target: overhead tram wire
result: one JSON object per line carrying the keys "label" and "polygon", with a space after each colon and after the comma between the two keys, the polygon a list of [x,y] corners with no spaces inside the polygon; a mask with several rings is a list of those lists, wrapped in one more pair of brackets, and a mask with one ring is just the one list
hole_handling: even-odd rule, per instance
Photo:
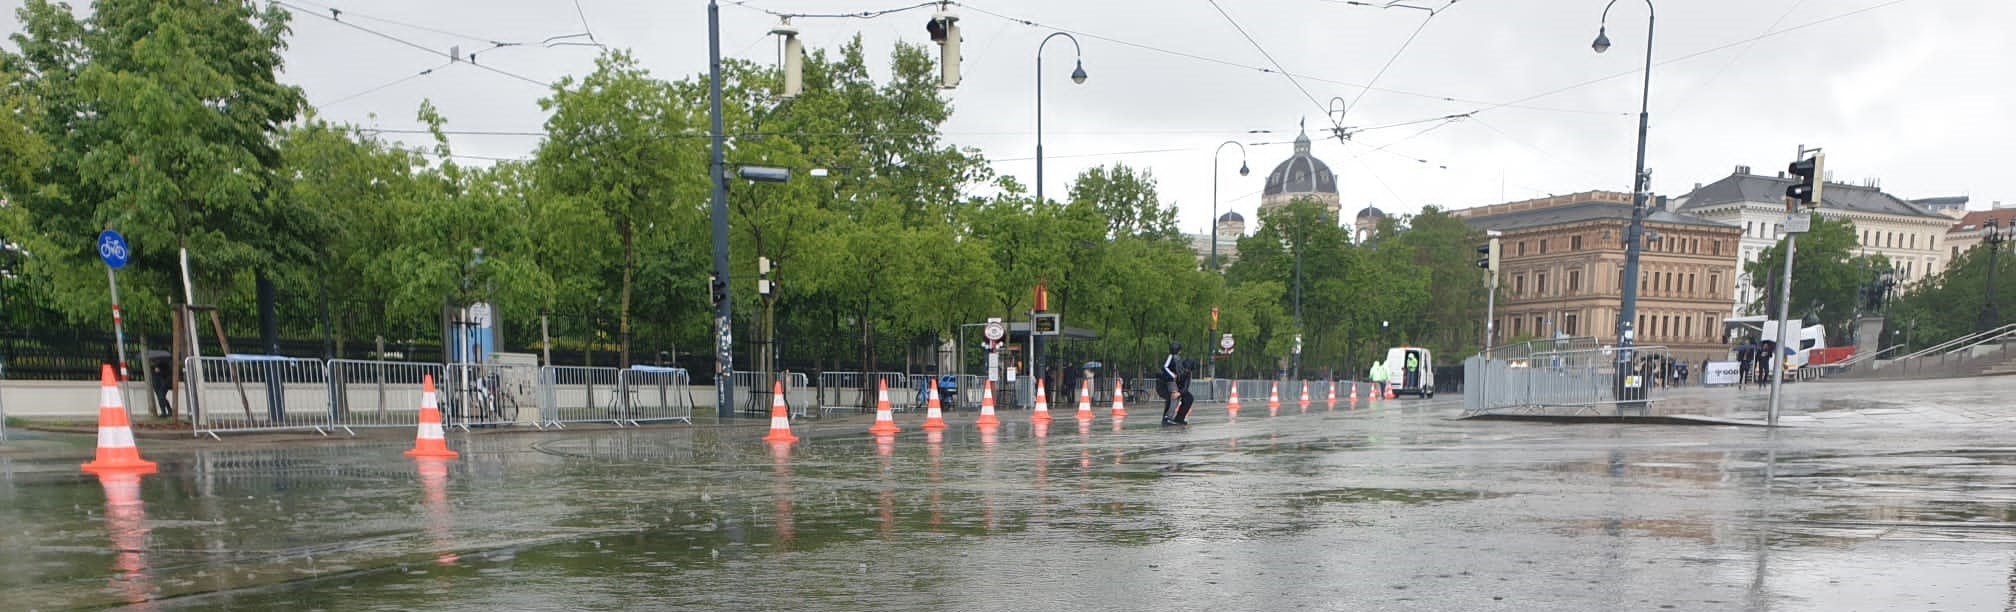
{"label": "overhead tram wire", "polygon": [[[1345,109],[1356,108],[1359,102],[1383,76],[1425,28],[1441,11],[1408,5],[1401,5],[1396,3],[1380,7],[1385,8],[1396,6],[1404,6],[1410,8],[1421,8],[1428,11],[1429,15],[1421,21],[1417,27],[1387,60],[1366,85],[1353,99]],[[1449,0],[1449,3],[1444,5],[1444,10],[1454,5],[1456,0]],[[1354,2],[1350,4],[1364,4]]]}
{"label": "overhead tram wire", "polygon": [[[334,15],[324,15],[316,11],[299,6],[283,0],[279,0],[275,3],[293,10],[299,14],[310,15],[352,28],[387,40],[448,59],[453,63],[461,63],[458,58],[446,52],[359,25],[344,21]],[[468,62],[471,66],[526,82],[544,88],[550,83],[483,64]]]}
{"label": "overhead tram wire", "polygon": [[499,47],[520,45],[525,43],[511,42],[504,42],[499,39],[474,35],[366,14],[336,7],[312,0],[294,0],[306,4],[322,6],[324,10],[339,16],[350,16],[380,23],[454,37],[469,41],[493,45]]}
{"label": "overhead tram wire", "polygon": [[[1274,68],[1258,66],[1125,40],[990,11],[981,7],[959,4],[964,8],[989,16],[1033,28],[1061,31],[1077,36],[1156,53],[1235,68],[1270,74],[1282,73]],[[1491,105],[1498,108],[1513,108],[1523,110],[1611,116],[1625,116],[1630,113],[1583,109],[1573,109],[1517,104],[1509,104],[1372,86],[1365,84],[1325,78],[1304,74],[1291,74],[1297,79],[1355,88],[1363,88],[1386,93],[1467,105]]]}
{"label": "overhead tram wire", "polygon": [[411,80],[430,75],[435,71],[453,64],[453,62],[446,62],[418,72],[330,101],[312,106],[321,109],[336,105],[410,81]]}
{"label": "overhead tram wire", "polygon": [[872,19],[892,14],[913,10],[938,6],[939,2],[930,1],[888,9],[859,11],[850,13],[796,13],[777,11],[749,4],[749,0],[736,0],[728,4],[779,17],[816,19],[823,18],[840,19],[844,18],[863,19]]}
{"label": "overhead tram wire", "polygon": [[1216,11],[1233,27],[1283,76],[1314,105],[1321,111],[1327,113],[1329,109],[1304,87],[1293,74],[1288,72],[1284,66],[1277,60],[1222,7],[1216,0],[1207,0]]}

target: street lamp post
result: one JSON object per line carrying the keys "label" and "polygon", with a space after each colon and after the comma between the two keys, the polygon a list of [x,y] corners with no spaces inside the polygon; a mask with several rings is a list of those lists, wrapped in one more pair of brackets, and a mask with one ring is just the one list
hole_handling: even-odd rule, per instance
{"label": "street lamp post", "polygon": [[1035,197],[1039,204],[1044,201],[1044,159],[1042,139],[1043,132],[1042,111],[1042,50],[1051,39],[1061,36],[1071,41],[1074,47],[1074,69],[1070,76],[1074,84],[1082,84],[1088,77],[1082,66],[1082,48],[1073,36],[1064,32],[1054,32],[1043,39],[1036,54],[1036,173]]}
{"label": "street lamp post", "polygon": [[[1631,348],[1635,339],[1634,325],[1637,305],[1641,249],[1647,203],[1648,175],[1645,164],[1649,111],[1649,88],[1656,9],[1650,0],[1645,0],[1648,7],[1647,36],[1644,71],[1641,92],[1641,110],[1638,124],[1631,224],[1626,229],[1625,241],[1626,255],[1621,304],[1616,329],[1618,335],[1617,352],[1618,363],[1617,382],[1618,399],[1625,399],[1625,374],[1633,360]],[[1599,34],[1592,44],[1592,49],[1599,54],[1605,52],[1611,46],[1607,34],[1607,14],[1618,0],[1612,0],[1606,5],[1599,23]]]}
{"label": "street lamp post", "polygon": [[1207,228],[1210,240],[1210,266],[1212,271],[1216,272],[1220,271],[1218,255],[1218,245],[1219,239],[1217,225],[1219,221],[1218,168],[1218,157],[1225,145],[1233,145],[1238,146],[1242,156],[1239,173],[1242,177],[1250,174],[1246,153],[1242,143],[1232,140],[1228,140],[1219,144],[1214,152],[1213,167],[1212,215]]}
{"label": "street lamp post", "polygon": [[1998,326],[2000,320],[1993,291],[1993,281],[1996,270],[1996,259],[1999,246],[2006,240],[1995,219],[1989,219],[1984,224],[1985,233],[1982,243],[1989,247],[1988,267],[1984,274],[1984,294],[1982,307],[1977,318],[1977,332],[1986,332]]}

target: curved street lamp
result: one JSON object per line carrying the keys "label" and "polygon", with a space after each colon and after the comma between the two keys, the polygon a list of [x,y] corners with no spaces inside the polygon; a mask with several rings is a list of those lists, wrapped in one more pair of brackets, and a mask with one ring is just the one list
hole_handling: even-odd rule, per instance
{"label": "curved street lamp", "polygon": [[[1647,200],[1648,176],[1645,166],[1647,131],[1649,112],[1649,88],[1656,10],[1650,0],[1645,0],[1648,8],[1646,51],[1637,139],[1634,179],[1632,217],[1625,234],[1626,259],[1621,300],[1616,329],[1618,335],[1617,356],[1620,369],[1631,362],[1635,334],[1634,323],[1636,316],[1641,256]],[[1600,55],[1612,46],[1607,36],[1607,14],[1618,0],[1612,0],[1606,5],[1599,23],[1599,34],[1590,47]],[[1626,377],[1616,376],[1619,387],[1619,399],[1624,399],[1622,384]]]}
{"label": "curved street lamp", "polygon": [[1071,41],[1074,48],[1074,69],[1070,76],[1074,84],[1082,84],[1088,77],[1082,66],[1082,49],[1074,36],[1064,32],[1054,32],[1043,39],[1039,46],[1036,57],[1036,175],[1035,196],[1039,204],[1044,201],[1044,160],[1042,138],[1043,132],[1042,109],[1042,53],[1044,48],[1051,39],[1061,36]]}
{"label": "curved street lamp", "polygon": [[1239,169],[1240,176],[1247,176],[1251,173],[1247,163],[1247,156],[1243,144],[1233,140],[1228,140],[1219,144],[1214,152],[1213,167],[1212,215],[1208,229],[1210,241],[1210,266],[1212,271],[1219,272],[1220,268],[1217,248],[1219,239],[1217,225],[1219,221],[1218,179],[1219,175],[1218,167],[1218,157],[1225,145],[1236,145],[1241,152],[1241,165]]}
{"label": "curved street lamp", "polygon": [[[2006,238],[1995,219],[1987,219],[1983,225],[1985,232],[1981,242],[1988,247],[1988,267],[1984,275],[1984,284],[1983,305],[1977,317],[1976,332],[1986,332],[2000,325],[2000,318],[1995,302],[1995,296],[1993,292],[1993,280],[1996,270],[1996,255]],[[2011,230],[2016,230],[2016,226],[2012,226]]]}

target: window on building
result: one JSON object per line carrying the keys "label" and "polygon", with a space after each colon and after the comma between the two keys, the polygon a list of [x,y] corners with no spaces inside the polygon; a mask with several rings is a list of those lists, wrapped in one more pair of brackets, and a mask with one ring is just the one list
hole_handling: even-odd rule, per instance
{"label": "window on building", "polygon": [[1578,235],[1571,237],[1571,251],[1580,251],[1582,248],[1582,237]]}
{"label": "window on building", "polygon": [[1695,280],[1696,275],[1690,272],[1687,276],[1687,281],[1685,291],[1691,295],[1696,291]]}
{"label": "window on building", "polygon": [[1719,256],[1721,253],[1721,240],[1712,240],[1712,250],[1711,255]]}
{"label": "window on building", "polygon": [[1860,232],[1861,236],[1860,244],[1864,246],[1869,246],[1869,231],[1865,229]]}
{"label": "window on building", "polygon": [[1646,324],[1646,314],[1639,314],[1636,327],[1634,328],[1641,336],[1647,332]]}
{"label": "window on building", "polygon": [[1572,337],[1578,333],[1578,315],[1570,314],[1564,316],[1562,332]]}
{"label": "window on building", "polygon": [[1688,316],[1684,318],[1683,329],[1683,337],[1689,339],[1693,338],[1692,320],[1694,320],[1692,316]]}
{"label": "window on building", "polygon": [[1516,249],[1516,254],[1520,256],[1526,255],[1526,241],[1518,241]]}
{"label": "window on building", "polygon": [[1568,273],[1566,291],[1571,294],[1580,292],[1581,288],[1581,274],[1580,270],[1570,270]]}
{"label": "window on building", "polygon": [[1928,236],[1928,245],[1927,250],[1936,251],[1937,234]]}
{"label": "window on building", "polygon": [[1700,241],[1697,237],[1689,240],[1689,254],[1699,254],[1700,250],[1699,247]]}
{"label": "window on building", "polygon": [[1545,238],[1538,241],[1538,253],[1543,255],[1547,253],[1548,248],[1548,242]]}
{"label": "window on building", "polygon": [[1525,275],[1517,275],[1514,277],[1513,296],[1523,296],[1525,288]]}
{"label": "window on building", "polygon": [[1708,284],[1708,297],[1716,297],[1718,293],[1719,281],[1719,274],[1711,274],[1709,283]]}
{"label": "window on building", "polygon": [[1953,246],[1955,247],[1951,247],[1951,252],[1949,257],[1953,258],[1957,258],[1959,255],[1959,250],[1957,246]]}
{"label": "window on building", "polygon": [[1910,234],[1907,241],[1908,245],[1907,248],[1915,249],[1916,234]]}
{"label": "window on building", "polygon": [[1546,319],[1542,316],[1535,316],[1533,319],[1533,332],[1535,336],[1542,336],[1546,330]]}
{"label": "window on building", "polygon": [[1547,295],[1547,275],[1544,273],[1540,273],[1536,275],[1535,287],[1536,295],[1543,296]]}
{"label": "window on building", "polygon": [[[1717,319],[1715,315],[1709,315],[1705,320],[1704,335],[1716,333],[1717,325]],[[1716,338],[1719,342],[1722,339]]]}
{"label": "window on building", "polygon": [[1511,337],[1517,337],[1522,335],[1522,325],[1523,319],[1518,317],[1513,317],[1511,320]]}

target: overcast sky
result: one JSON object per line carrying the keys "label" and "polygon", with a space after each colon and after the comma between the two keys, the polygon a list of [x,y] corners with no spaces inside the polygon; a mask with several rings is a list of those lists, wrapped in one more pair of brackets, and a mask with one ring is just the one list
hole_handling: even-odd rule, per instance
{"label": "overcast sky", "polygon": [[[1061,36],[1048,46],[1043,67],[1047,194],[1061,199],[1070,179],[1087,166],[1121,162],[1151,170],[1186,231],[1201,231],[1211,214],[1213,150],[1226,139],[1244,141],[1252,175],[1238,177],[1239,148],[1225,147],[1219,170],[1219,208],[1253,216],[1264,175],[1287,156],[1299,122],[1307,119],[1317,156],[1338,172],[1346,214],[1369,205],[1404,214],[1430,204],[1457,208],[1594,189],[1629,190],[1648,12],[1643,0],[1620,0],[1610,12],[1610,52],[1590,50],[1605,0],[1409,0],[1388,9],[1333,0],[972,0],[954,7],[965,33],[965,81],[949,95],[956,112],[943,129],[950,142],[980,148],[999,172],[1034,182],[1035,54],[1041,38],[1059,29],[1077,33],[1089,80],[1071,84],[1073,49]],[[2016,3],[2003,0],[1655,0],[1660,10],[1652,75],[1649,156],[1656,192],[1676,196],[1746,164],[1765,174],[1784,168],[1801,144],[1825,147],[1836,181],[1874,180],[1899,197],[1971,195],[1973,209],[2016,199],[2016,173],[2007,171],[2016,91],[2016,45],[2004,33],[2016,20]],[[706,3],[700,0],[578,0],[517,0],[285,0],[309,11],[296,17],[284,80],[300,86],[328,119],[392,129],[415,128],[419,101],[431,98],[457,130],[540,131],[545,87],[468,65],[323,18],[331,6],[345,11],[345,21],[431,49],[481,50],[492,40],[533,44],[478,53],[478,63],[543,82],[593,69],[594,47],[539,47],[549,37],[592,32],[596,42],[633,50],[644,65],[666,80],[706,71]],[[768,62],[776,56],[772,12],[849,13],[904,7],[914,0],[750,0],[721,7],[723,54]],[[831,48],[859,33],[884,76],[888,49],[895,41],[926,42],[927,8],[870,19],[797,18],[807,47]],[[470,135],[453,139],[458,154],[513,158],[529,155],[537,137]],[[1348,145],[1328,136],[1332,97],[1350,104],[1342,125],[1365,128]]]}

